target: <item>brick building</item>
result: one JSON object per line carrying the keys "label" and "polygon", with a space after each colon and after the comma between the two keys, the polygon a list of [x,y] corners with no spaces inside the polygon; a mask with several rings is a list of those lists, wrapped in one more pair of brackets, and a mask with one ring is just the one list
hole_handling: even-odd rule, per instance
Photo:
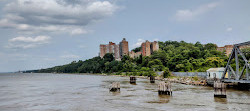
{"label": "brick building", "polygon": [[155,41],[151,43],[151,53],[155,52],[153,51],[158,51],[159,49],[159,45],[157,41]]}
{"label": "brick building", "polygon": [[142,56],[149,56],[155,51],[159,50],[159,46],[157,41],[151,42],[150,43],[147,39],[146,42],[142,43],[141,46],[141,50]]}
{"label": "brick building", "polygon": [[108,43],[110,44],[101,44],[100,47],[100,51],[99,55],[102,59],[104,55],[108,53],[113,53],[116,60],[120,60],[123,55],[127,55],[129,54],[128,41],[127,42],[125,38],[123,38],[123,39],[119,44],[119,45],[114,44],[116,43],[110,42]]}
{"label": "brick building", "polygon": [[119,45],[115,45],[114,52],[115,50],[114,55],[116,60],[119,60],[120,58]]}
{"label": "brick building", "polygon": [[136,58],[140,56],[141,54],[142,56],[142,52],[141,51],[137,52],[131,51],[129,54],[130,57],[132,58]]}
{"label": "brick building", "polygon": [[146,53],[145,51],[145,56],[150,56],[151,54],[151,46],[150,48],[151,43],[147,40],[146,39],[145,45],[145,49]]}
{"label": "brick building", "polygon": [[109,44],[101,44],[100,47],[100,51],[99,55],[102,59],[103,57],[106,53],[113,53],[116,60],[120,60],[124,55],[128,55],[132,58],[135,58],[141,56],[139,55],[145,56],[149,56],[155,51],[159,50],[159,46],[157,41],[151,42],[148,41],[148,40],[141,44],[141,51],[137,52],[131,51],[129,53],[129,49],[128,42],[124,37],[123,39],[119,44],[119,45],[112,42],[109,42]]}
{"label": "brick building", "polygon": [[[226,54],[224,55],[230,56],[232,50],[234,46],[235,45],[226,45],[223,47],[217,47],[217,50],[221,52],[224,52]],[[250,48],[250,45],[246,45],[248,46],[243,46],[239,47],[240,49],[249,48]]]}
{"label": "brick building", "polygon": [[146,47],[144,42],[143,44],[142,42],[141,47],[142,56],[146,56]]}
{"label": "brick building", "polygon": [[125,38],[122,38],[124,39],[120,42],[119,47],[120,53],[120,57],[125,56],[123,55],[128,55],[129,54],[128,41],[127,42]]}
{"label": "brick building", "polygon": [[100,53],[99,54],[102,59],[103,57],[107,52],[107,45],[105,45],[101,44],[100,47]]}

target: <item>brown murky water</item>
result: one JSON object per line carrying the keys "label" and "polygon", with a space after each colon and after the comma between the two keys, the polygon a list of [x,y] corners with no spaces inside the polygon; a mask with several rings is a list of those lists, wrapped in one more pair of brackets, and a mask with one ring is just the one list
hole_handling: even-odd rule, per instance
{"label": "brown murky water", "polygon": [[[202,110],[206,111],[211,110],[243,110],[250,111],[250,91],[227,90],[227,98],[225,99],[213,98],[213,88],[209,87],[178,84],[172,84],[173,90],[173,96],[159,96],[157,90],[157,85],[158,81],[152,85],[147,79],[137,79],[137,84],[133,85],[129,83],[129,78],[125,77],[104,76],[88,75],[55,74],[0,74],[0,111],[101,111],[115,111],[113,110],[121,111],[136,110],[140,111],[145,110],[145,111],[166,110],[188,110],[192,111],[197,110]],[[121,93],[113,93],[109,92],[109,86],[113,81],[117,81],[121,82]]]}

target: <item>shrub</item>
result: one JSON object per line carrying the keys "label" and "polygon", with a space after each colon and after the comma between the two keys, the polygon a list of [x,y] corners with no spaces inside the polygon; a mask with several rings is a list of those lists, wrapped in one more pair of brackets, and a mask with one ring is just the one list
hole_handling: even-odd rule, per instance
{"label": "shrub", "polygon": [[137,72],[133,72],[132,74],[133,76],[137,76],[138,73]]}
{"label": "shrub", "polygon": [[119,72],[116,73],[116,75],[121,75],[123,73],[119,71]]}
{"label": "shrub", "polygon": [[200,79],[196,76],[191,78],[195,81],[198,81]]}
{"label": "shrub", "polygon": [[166,67],[164,70],[163,75],[164,78],[166,78],[170,76],[171,75],[170,72],[169,68]]}

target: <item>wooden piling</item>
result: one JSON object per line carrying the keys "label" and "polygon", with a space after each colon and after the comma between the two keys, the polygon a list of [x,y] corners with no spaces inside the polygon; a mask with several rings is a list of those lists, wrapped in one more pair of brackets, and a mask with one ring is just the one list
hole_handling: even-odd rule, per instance
{"label": "wooden piling", "polygon": [[110,91],[113,92],[120,92],[120,82],[113,82],[110,88]]}
{"label": "wooden piling", "polygon": [[132,76],[130,76],[130,83],[135,84],[136,82],[136,77]]}
{"label": "wooden piling", "polygon": [[155,83],[155,77],[154,76],[150,76],[150,83]]}
{"label": "wooden piling", "polygon": [[225,83],[224,83],[218,81],[214,81],[214,97],[226,98],[226,87]]}
{"label": "wooden piling", "polygon": [[158,86],[159,87],[158,92],[159,95],[172,95],[171,83],[170,82],[164,83],[166,82],[160,82]]}

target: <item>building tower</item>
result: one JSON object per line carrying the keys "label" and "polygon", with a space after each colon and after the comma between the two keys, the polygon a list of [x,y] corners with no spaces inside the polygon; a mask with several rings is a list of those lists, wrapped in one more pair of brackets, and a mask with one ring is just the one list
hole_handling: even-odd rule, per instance
{"label": "building tower", "polygon": [[128,41],[127,42],[125,38],[122,38],[124,39],[120,42],[119,46],[120,52],[120,57],[125,56],[123,55],[128,55],[129,54]]}
{"label": "building tower", "polygon": [[150,45],[151,49],[151,54],[155,51],[159,50],[159,45],[157,41],[153,41],[155,42],[151,42],[151,47]]}
{"label": "building tower", "polygon": [[146,56],[150,56],[151,54],[150,44],[152,44],[147,40],[146,39],[145,46]]}
{"label": "building tower", "polygon": [[142,56],[146,56],[146,51],[145,44],[144,41],[141,45],[141,48]]}
{"label": "building tower", "polygon": [[114,52],[115,59],[118,60],[120,59],[119,46],[120,45],[115,45]]}
{"label": "building tower", "polygon": [[100,47],[100,57],[103,58],[103,57],[107,52],[107,45],[101,44]]}

